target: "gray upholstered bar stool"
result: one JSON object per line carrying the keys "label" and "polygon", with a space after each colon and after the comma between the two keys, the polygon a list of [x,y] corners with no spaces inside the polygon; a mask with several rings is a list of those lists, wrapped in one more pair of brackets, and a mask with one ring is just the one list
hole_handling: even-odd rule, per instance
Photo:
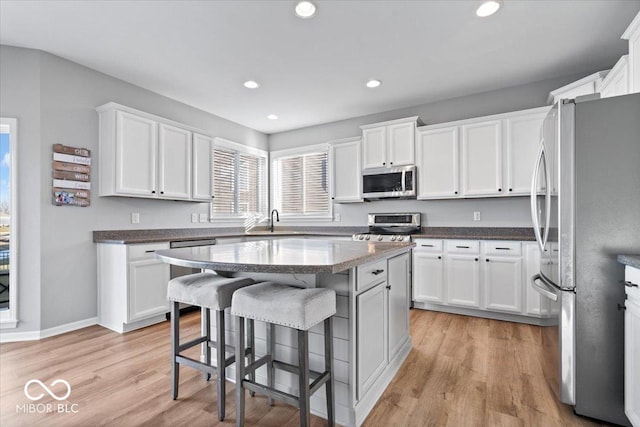
{"label": "gray upholstered bar stool", "polygon": [[[310,426],[310,396],[326,383],[327,418],[329,426],[335,425],[334,379],[333,370],[333,338],[332,317],[336,312],[336,298],[335,291],[323,288],[301,288],[270,282],[265,282],[237,290],[232,297],[231,314],[235,316],[234,321],[236,333],[236,350],[242,353],[244,346],[244,320],[249,319],[267,322],[267,354],[246,366],[243,359],[236,364],[236,426],[244,426],[245,389],[269,396],[269,405],[275,397],[300,409],[300,426]],[[275,360],[275,325],[280,325],[297,330],[298,346],[298,366]],[[312,372],[309,368],[309,353],[308,330],[315,325],[324,321],[324,373]],[[299,394],[296,396],[277,390],[274,386],[275,367],[299,375]],[[267,385],[258,384],[252,376],[260,366],[267,364]],[[315,380],[310,384],[310,377]],[[244,379],[248,374],[250,379]]]}
{"label": "gray upholstered bar stool", "polygon": [[[211,374],[217,374],[218,417],[221,422],[225,416],[225,368],[235,362],[235,355],[226,358],[226,353],[234,350],[225,344],[225,324],[224,309],[230,307],[233,293],[237,290],[255,283],[251,278],[226,278],[213,273],[204,272],[177,277],[168,282],[167,296],[171,304],[171,334],[172,348],[171,352],[172,366],[172,398],[177,400],[179,376],[179,365],[182,364],[207,373],[207,380]],[[206,329],[203,335],[180,345],[179,329],[179,303],[184,303],[200,307],[203,313],[203,324]],[[206,354],[204,363],[180,354],[190,347],[206,343]],[[254,337],[253,324],[249,324],[249,334],[250,343],[248,348],[243,347],[240,354],[248,355],[253,362]],[[216,340],[212,341],[210,336],[211,320],[210,310],[214,310],[216,314]],[[217,362],[216,367],[211,365],[211,346],[216,349]]]}

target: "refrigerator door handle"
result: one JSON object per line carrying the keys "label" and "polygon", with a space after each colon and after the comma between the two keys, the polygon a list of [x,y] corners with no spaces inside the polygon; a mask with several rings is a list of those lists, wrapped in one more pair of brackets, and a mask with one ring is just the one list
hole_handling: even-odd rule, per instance
{"label": "refrigerator door handle", "polygon": [[[540,275],[541,274],[536,274],[531,278],[531,282],[533,287],[535,291],[548,298],[555,302],[558,301],[558,295],[555,290],[546,284]],[[542,283],[540,284],[536,281],[540,280]]]}
{"label": "refrigerator door handle", "polygon": [[551,213],[551,196],[553,183],[552,181],[551,170],[549,164],[547,160],[547,153],[543,146],[542,153],[542,157],[541,157],[545,173],[545,218],[544,235],[542,239],[542,243],[543,247],[546,247],[548,239],[550,227]]}
{"label": "refrigerator door handle", "polygon": [[542,253],[544,250],[544,243],[540,231],[538,215],[537,192],[537,184],[540,165],[544,156],[544,139],[541,139],[539,152],[534,167],[534,172],[532,177],[530,198],[531,206],[531,214],[535,237]]}

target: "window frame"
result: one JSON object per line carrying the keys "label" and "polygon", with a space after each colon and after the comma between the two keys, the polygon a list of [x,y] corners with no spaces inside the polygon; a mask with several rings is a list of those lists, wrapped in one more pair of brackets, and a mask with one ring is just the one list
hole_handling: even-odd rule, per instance
{"label": "window frame", "polygon": [[270,151],[270,205],[272,209],[277,209],[276,201],[279,194],[279,190],[276,185],[278,181],[278,171],[277,162],[282,159],[306,155],[324,153],[327,157],[327,185],[328,211],[324,213],[295,214],[278,212],[282,221],[333,221],[333,211],[334,205],[331,198],[332,190],[333,178],[329,143],[316,144],[274,151]]}
{"label": "window frame", "polygon": [[[258,212],[262,216],[266,217],[268,212],[269,204],[269,187],[268,182],[269,172],[269,154],[267,151],[245,145],[224,138],[214,137],[211,152],[211,161],[212,167],[211,171],[212,189],[212,194],[215,194],[215,187],[214,176],[215,170],[213,162],[214,157],[214,153],[216,149],[231,151],[241,154],[255,156],[264,159],[264,170],[260,178],[265,183],[262,196],[265,212]],[[242,224],[247,217],[246,212],[231,214],[214,212],[214,202],[209,202],[209,222]],[[238,176],[236,175],[235,197],[237,197],[238,186],[237,183]]]}

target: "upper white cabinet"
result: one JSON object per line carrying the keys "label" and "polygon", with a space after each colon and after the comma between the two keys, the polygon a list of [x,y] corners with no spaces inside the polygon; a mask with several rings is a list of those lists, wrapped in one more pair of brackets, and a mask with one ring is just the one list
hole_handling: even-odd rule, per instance
{"label": "upper white cabinet", "polygon": [[213,140],[211,137],[195,133],[193,134],[192,173],[192,199],[206,201],[211,201],[213,196],[212,179],[212,158]]}
{"label": "upper white cabinet", "polygon": [[211,200],[211,167],[210,152],[211,138],[185,125],[114,103],[109,103],[97,108],[99,115],[99,196],[122,196],[177,200]]}
{"label": "upper white cabinet", "polygon": [[553,104],[557,102],[561,99],[573,99],[577,97],[596,93],[603,80],[608,75],[608,70],[594,73],[581,79],[550,92],[548,99],[549,104]]}
{"label": "upper white cabinet", "polygon": [[493,120],[484,122],[463,125],[461,130],[462,134],[462,191],[465,196],[481,196],[492,195],[502,192],[502,129],[500,120]]}
{"label": "upper white cabinet", "polygon": [[331,191],[331,195],[332,201],[339,203],[362,202],[361,185],[362,176],[361,171],[361,138],[352,138],[339,140],[330,142],[330,163],[332,168]]}
{"label": "upper white cabinet", "polygon": [[629,93],[640,92],[640,11],[635,17],[627,29],[622,36],[623,39],[628,40],[629,46],[628,65],[629,81],[629,85],[628,89]]}
{"label": "upper white cabinet", "polygon": [[629,93],[629,88],[628,55],[623,55],[604,79],[602,81],[597,90],[600,94],[601,98],[624,95]]}
{"label": "upper white cabinet", "polygon": [[418,199],[435,199],[469,197],[497,197],[517,195],[528,195],[530,191],[530,182],[540,142],[541,128],[549,107],[542,107],[533,109],[428,126],[417,128],[416,145],[418,176]]}
{"label": "upper white cabinet", "polygon": [[417,164],[419,171],[417,175],[417,198],[422,199],[432,199],[456,197],[460,194],[459,190],[459,130],[457,126],[428,130],[418,130],[416,138],[416,150]]}
{"label": "upper white cabinet", "polygon": [[416,126],[419,122],[418,116],[362,126],[362,147],[363,159],[362,166],[364,169],[380,167],[389,167],[407,165],[411,165],[415,163],[415,155],[414,151],[415,141],[415,132]]}

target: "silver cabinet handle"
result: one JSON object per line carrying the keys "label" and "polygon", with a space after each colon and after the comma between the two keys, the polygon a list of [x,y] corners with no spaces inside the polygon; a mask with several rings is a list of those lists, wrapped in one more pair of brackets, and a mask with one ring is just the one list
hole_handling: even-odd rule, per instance
{"label": "silver cabinet handle", "polygon": [[511,250],[511,248],[505,247],[497,247],[494,249],[499,250]]}
{"label": "silver cabinet handle", "polygon": [[535,290],[542,295],[550,299],[554,302],[558,300],[558,294],[556,293],[545,284],[540,284],[536,281],[542,280],[541,275],[537,274],[531,278],[531,282],[534,289]]}
{"label": "silver cabinet handle", "polygon": [[467,249],[471,247],[467,246],[456,246],[456,248],[467,248]]}
{"label": "silver cabinet handle", "polygon": [[434,247],[434,245],[428,244],[421,244],[422,247]]}

